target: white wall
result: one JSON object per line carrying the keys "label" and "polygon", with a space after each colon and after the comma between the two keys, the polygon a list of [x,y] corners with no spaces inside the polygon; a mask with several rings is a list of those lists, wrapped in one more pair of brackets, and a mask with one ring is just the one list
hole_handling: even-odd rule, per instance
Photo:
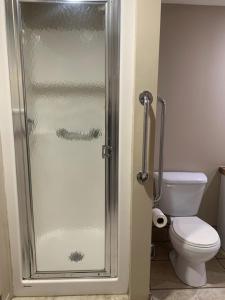
{"label": "white wall", "polygon": [[[2,156],[2,152],[1,139],[0,140],[0,293],[2,296],[3,300],[8,299],[13,295],[12,288],[11,266],[10,253],[9,235],[8,231],[7,208],[7,199],[5,187],[5,179],[4,177],[5,173],[4,164]],[[4,69],[7,65],[7,60],[4,54],[6,49],[6,45],[4,37],[1,30],[5,28],[4,9],[4,4],[2,1],[0,4],[0,106],[5,101],[9,100],[9,98],[5,92],[5,88],[9,88],[9,84],[7,76],[6,77]],[[0,120],[0,138],[3,131],[4,122],[5,110],[1,110],[2,112]],[[7,150],[7,145],[4,145],[5,146]]]}
{"label": "white wall", "polygon": [[10,299],[12,295],[12,285],[11,268],[10,249],[9,240],[8,223],[7,216],[6,201],[5,188],[3,174],[4,173],[3,168],[2,156],[1,141],[0,142],[0,295],[2,296],[2,300]]}

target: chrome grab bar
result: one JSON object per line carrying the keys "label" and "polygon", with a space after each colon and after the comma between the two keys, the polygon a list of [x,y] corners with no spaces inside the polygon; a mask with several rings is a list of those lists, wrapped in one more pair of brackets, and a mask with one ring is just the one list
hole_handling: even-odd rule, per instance
{"label": "chrome grab bar", "polygon": [[152,94],[148,91],[145,91],[140,94],[139,99],[140,103],[144,106],[144,110],[143,127],[143,139],[142,158],[142,169],[137,175],[137,179],[140,184],[144,184],[149,178],[148,165],[148,137],[149,133],[148,122],[148,115],[150,108],[151,103],[152,105],[153,98]]}
{"label": "chrome grab bar", "polygon": [[162,107],[161,112],[161,116],[160,135],[160,140],[159,159],[159,165],[158,180],[158,184],[157,193],[154,199],[154,203],[156,203],[160,201],[162,193],[162,186],[163,168],[163,162],[164,144],[165,126],[165,121],[166,107],[166,103],[164,99],[158,96],[157,99],[159,103],[160,103]]}

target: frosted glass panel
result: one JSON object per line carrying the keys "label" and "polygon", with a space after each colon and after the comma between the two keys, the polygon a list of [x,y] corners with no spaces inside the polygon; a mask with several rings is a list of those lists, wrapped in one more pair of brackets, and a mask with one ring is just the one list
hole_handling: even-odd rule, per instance
{"label": "frosted glass panel", "polygon": [[25,81],[27,133],[29,149],[30,181],[34,220],[37,271],[83,271],[104,270],[105,263],[105,161],[102,157],[102,147],[105,143],[105,75],[106,71],[105,60],[105,4],[87,3],[56,4],[52,3],[21,3],[23,54]]}

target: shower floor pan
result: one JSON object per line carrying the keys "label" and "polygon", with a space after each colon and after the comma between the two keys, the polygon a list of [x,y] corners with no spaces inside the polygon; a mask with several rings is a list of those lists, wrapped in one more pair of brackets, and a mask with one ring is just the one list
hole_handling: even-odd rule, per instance
{"label": "shower floor pan", "polygon": [[62,272],[70,271],[68,272],[79,271],[89,271],[104,270],[105,266],[105,255],[104,251],[105,247],[105,235],[103,229],[93,228],[87,228],[83,229],[78,229],[70,230],[64,229],[60,229],[46,233],[36,240],[36,263],[38,272]]}

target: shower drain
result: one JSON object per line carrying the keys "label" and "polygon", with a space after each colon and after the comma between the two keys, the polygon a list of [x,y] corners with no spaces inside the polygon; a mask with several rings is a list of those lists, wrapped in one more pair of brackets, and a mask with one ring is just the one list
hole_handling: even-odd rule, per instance
{"label": "shower drain", "polygon": [[70,260],[74,262],[78,262],[83,260],[84,256],[85,255],[81,252],[77,251],[73,252],[72,252],[69,257]]}

